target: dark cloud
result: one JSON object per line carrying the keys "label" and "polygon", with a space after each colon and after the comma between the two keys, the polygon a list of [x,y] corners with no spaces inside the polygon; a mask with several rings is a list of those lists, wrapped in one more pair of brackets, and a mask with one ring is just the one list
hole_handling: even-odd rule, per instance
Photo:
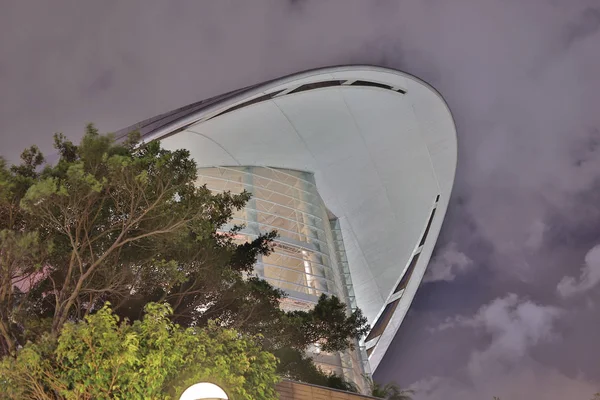
{"label": "dark cloud", "polygon": [[600,243],[600,177],[593,181],[588,188],[575,193],[568,198],[567,203],[559,208],[548,208],[547,224],[548,226],[545,234],[545,244],[547,248],[563,249],[566,250],[576,248],[588,249],[595,244]]}
{"label": "dark cloud", "polygon": [[593,161],[598,158],[598,152],[600,149],[600,129],[596,128],[589,129],[589,136],[584,138],[585,139],[579,142],[575,142],[573,148],[573,157],[575,166],[580,167],[584,167],[586,163]]}
{"label": "dark cloud", "polygon": [[287,0],[292,9],[297,9],[306,5],[310,1],[308,0]]}
{"label": "dark cloud", "polygon": [[590,7],[582,11],[578,20],[567,27],[565,34],[565,43],[568,48],[578,41],[597,34],[600,30],[600,8]]}
{"label": "dark cloud", "polygon": [[96,77],[93,81],[86,89],[89,95],[93,96],[110,89],[115,83],[115,74],[114,70],[105,70]]}
{"label": "dark cloud", "polygon": [[[220,93],[309,68],[348,63],[378,64],[404,70],[433,84],[445,96],[455,116],[459,133],[459,161],[454,195],[432,267],[444,278],[423,285],[376,378],[418,385],[420,399],[476,400],[496,394],[508,398],[587,399],[600,384],[600,370],[592,355],[600,329],[596,316],[600,292],[595,285],[570,296],[561,296],[556,286],[567,277],[578,279],[585,275],[586,254],[600,242],[600,119],[599,40],[600,12],[595,0],[532,0],[380,1],[344,0],[283,2],[279,0],[198,2],[192,1],[165,2],[156,0],[126,2],[22,1],[3,4],[0,27],[0,47],[0,129],[3,135],[0,153],[14,161],[24,146],[37,142],[45,151],[51,149],[51,134],[57,130],[78,138],[86,122],[95,122],[104,131],[114,131],[137,121]],[[505,341],[525,344],[508,361],[493,350]],[[521,313],[542,323],[530,326]],[[504,331],[492,328],[502,321],[507,321]],[[542,332],[560,336],[562,345]],[[480,373],[474,375],[472,365],[478,360]]]}
{"label": "dark cloud", "polygon": [[[424,282],[453,281],[458,277],[467,273],[489,273],[486,268],[492,261],[495,251],[493,243],[487,240],[479,229],[476,221],[470,211],[470,204],[468,195],[458,186],[454,190],[452,202],[453,206],[448,210],[443,226],[453,226],[452,230],[443,229],[438,240],[438,244],[432,256]],[[451,289],[458,289],[454,284]]]}

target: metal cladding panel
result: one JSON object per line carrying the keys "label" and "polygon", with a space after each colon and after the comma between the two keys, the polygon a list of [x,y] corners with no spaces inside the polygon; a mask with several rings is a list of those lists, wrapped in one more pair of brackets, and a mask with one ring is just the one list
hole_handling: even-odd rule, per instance
{"label": "metal cladding panel", "polygon": [[[220,144],[236,161],[235,165],[275,166],[282,168],[298,169],[311,171],[314,163],[313,158],[306,149],[300,137],[298,137],[293,127],[273,102],[269,101],[250,106],[207,121],[195,124],[188,128],[188,131],[197,132]],[[197,161],[200,167],[207,166],[203,161],[204,153],[198,148],[198,154],[192,154]]]}
{"label": "metal cladding panel", "polygon": [[170,149],[178,149],[183,148],[190,151],[191,156],[197,159],[197,156],[201,154],[205,163],[215,165],[235,165],[237,162],[222,146],[209,138],[201,134],[189,131],[183,131],[169,138],[164,141],[166,147],[167,142]]}

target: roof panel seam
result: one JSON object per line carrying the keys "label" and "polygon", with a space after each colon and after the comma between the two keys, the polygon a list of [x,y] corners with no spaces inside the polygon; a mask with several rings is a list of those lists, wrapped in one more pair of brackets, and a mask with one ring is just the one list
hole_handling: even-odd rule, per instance
{"label": "roof panel seam", "polygon": [[205,138],[216,144],[218,146],[225,152],[239,165],[241,165],[241,164],[225,147],[218,142],[212,138],[202,133],[194,131],[190,129],[187,130],[187,131],[195,134]]}

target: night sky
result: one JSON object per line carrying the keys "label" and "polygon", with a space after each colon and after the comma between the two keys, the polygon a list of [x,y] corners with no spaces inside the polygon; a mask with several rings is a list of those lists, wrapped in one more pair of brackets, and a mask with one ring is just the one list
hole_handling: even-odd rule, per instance
{"label": "night sky", "polygon": [[36,143],[49,154],[53,132],[61,131],[77,140],[86,122],[94,122],[103,131],[112,131],[157,114],[220,93],[306,69],[348,63],[376,64],[405,71],[433,84],[447,100],[458,124],[459,160],[454,193],[434,258],[409,314],[374,378],[382,382],[392,381],[417,389],[416,400],[484,400],[496,395],[503,399],[588,400],[600,387],[600,141],[600,3],[596,0],[388,0],[116,1],[0,1],[0,154],[14,162],[24,147]]}

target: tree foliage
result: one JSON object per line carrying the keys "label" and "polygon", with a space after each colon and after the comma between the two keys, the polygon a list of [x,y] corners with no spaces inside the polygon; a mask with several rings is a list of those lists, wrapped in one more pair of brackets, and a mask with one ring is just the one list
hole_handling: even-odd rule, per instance
{"label": "tree foliage", "polygon": [[16,358],[6,357],[0,364],[0,392],[9,399],[37,400],[74,399],[178,399],[183,390],[193,384],[202,381],[214,382],[225,389],[232,399],[277,399],[273,386],[277,381],[275,356],[261,349],[255,341],[232,330],[220,328],[211,323],[206,329],[180,327],[169,320],[171,310],[169,306],[152,303],[146,306],[146,313],[141,321],[119,323],[119,318],[106,306],[78,323],[67,322],[56,340],[47,334],[37,344],[29,343],[21,350]]}
{"label": "tree foliage", "polygon": [[[171,302],[179,315],[182,311],[181,299],[193,292],[194,298],[184,305],[192,316],[197,305],[204,304],[242,279],[241,273],[250,271],[256,255],[269,253],[269,234],[243,246],[235,244],[231,235],[217,235],[217,229],[229,220],[235,210],[243,207],[250,194],[213,194],[205,187],[195,185],[196,167],[186,150],[166,151],[156,142],[134,147],[135,139],[119,145],[90,126],[80,145],[76,146],[61,136],[54,138],[61,158],[55,165],[36,172],[43,159],[36,147],[25,151],[21,165],[2,172],[2,212],[10,216],[2,228],[3,272],[0,325],[5,349],[10,353],[27,329],[27,323],[36,322],[18,313],[22,311],[49,321],[52,333],[56,334],[68,319],[79,319],[102,306],[105,301],[111,300],[117,309],[130,300],[151,294],[158,300]],[[26,293],[15,291],[15,281],[28,280]],[[34,251],[30,253],[21,251],[25,245]],[[137,311],[140,316],[145,303],[140,304]],[[194,286],[189,282],[202,282]]]}
{"label": "tree foliage", "polygon": [[366,319],[359,310],[348,315],[345,304],[335,296],[329,297],[322,295],[314,308],[308,311],[300,311],[284,312],[278,309],[277,316],[271,322],[274,329],[266,331],[256,332],[265,335],[264,346],[277,355],[280,360],[279,370],[282,375],[288,378],[341,389],[346,388],[335,384],[337,378],[323,373],[312,364],[312,360],[304,355],[305,350],[310,346],[316,344],[320,346],[321,351],[328,352],[342,351],[354,348],[353,340],[367,333],[369,328]]}
{"label": "tree foliage", "polygon": [[117,142],[111,135],[102,135],[90,124],[80,144],[76,145],[61,135],[55,135],[55,144],[59,157],[56,163],[44,166],[44,158],[35,145],[23,152],[21,165],[9,167],[0,159],[0,355],[17,355],[17,349],[49,335],[56,339],[66,323],[81,321],[99,311],[109,302],[115,315],[133,321],[141,320],[147,303],[168,304],[173,311],[170,320],[184,327],[207,327],[211,322],[260,339],[260,346],[280,357],[279,374],[315,383],[325,377],[304,354],[308,346],[318,343],[324,351],[342,351],[352,346],[356,338],[366,333],[368,326],[359,309],[351,314],[338,298],[322,296],[313,311],[284,312],[278,307],[285,294],[253,274],[256,256],[269,254],[276,232],[266,233],[249,242],[240,242],[235,239],[241,227],[236,227],[225,233],[220,230],[249,199],[251,194],[213,193],[204,186],[197,186],[197,169],[187,150],[166,151],[158,142],[140,143],[138,135],[132,133],[126,141]]}
{"label": "tree foliage", "polygon": [[371,377],[367,377],[367,382],[368,382],[371,394],[374,397],[380,398],[388,400],[412,400],[413,390],[402,389],[397,385],[393,383],[390,383],[383,385],[374,381]]}

